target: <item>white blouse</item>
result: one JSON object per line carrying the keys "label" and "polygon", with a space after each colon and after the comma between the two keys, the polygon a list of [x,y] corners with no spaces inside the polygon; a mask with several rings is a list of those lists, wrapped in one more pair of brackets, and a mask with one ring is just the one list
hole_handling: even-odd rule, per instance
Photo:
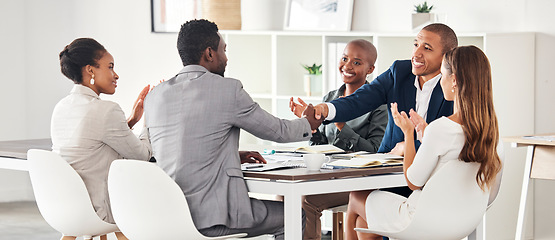
{"label": "white blouse", "polygon": [[420,147],[411,166],[407,169],[407,179],[413,184],[420,187],[424,185],[433,174],[443,166],[446,162],[454,160],[459,161],[459,155],[465,142],[464,132],[461,125],[453,121],[446,117],[442,117],[430,123],[428,127],[426,127],[422,142],[423,143]]}
{"label": "white blouse", "polygon": [[107,176],[110,165],[114,160],[122,158],[144,160],[149,160],[152,152],[147,132],[145,127],[139,139],[135,136],[128,126],[124,113],[117,103],[101,100],[92,89],[78,84],[73,87],[69,95],[58,102],[54,109],[51,122],[52,150],[63,157],[80,175],[86,186],[97,214],[105,221],[113,223],[114,221],[111,213],[107,188]]}

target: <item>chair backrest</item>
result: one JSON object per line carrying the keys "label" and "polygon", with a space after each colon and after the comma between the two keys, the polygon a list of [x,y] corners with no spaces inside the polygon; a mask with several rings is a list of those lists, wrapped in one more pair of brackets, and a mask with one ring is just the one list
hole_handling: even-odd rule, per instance
{"label": "chair backrest", "polygon": [[432,176],[426,184],[419,198],[416,212],[409,226],[396,236],[400,239],[422,239],[435,240],[462,239],[470,234],[478,225],[482,219],[487,207],[489,195],[488,191],[482,191],[476,181],[476,175],[479,168],[479,163],[466,163],[458,160],[448,162],[437,172]]}
{"label": "chair backrest", "polygon": [[56,153],[49,151],[34,149],[30,149],[27,155],[29,166],[29,173],[36,201],[41,214],[48,224],[58,231],[67,236],[95,236],[112,232],[117,230],[116,225],[107,223],[102,221],[95,212],[85,185],[78,173],[60,156]]}
{"label": "chair backrest", "polygon": [[206,239],[196,228],[193,222],[185,196],[180,188],[163,170],[153,163],[135,160],[116,160],[111,165],[108,178],[108,186],[113,216],[120,229],[130,239],[136,240],[165,239]]}
{"label": "chair backrest", "polygon": [[501,170],[497,173],[496,178],[496,179],[490,190],[490,194],[488,202],[488,210],[496,199],[499,193],[501,185],[503,172],[505,163],[504,160],[505,160],[505,156],[503,148],[503,143],[499,144],[498,143],[497,152],[500,158],[501,164]]}

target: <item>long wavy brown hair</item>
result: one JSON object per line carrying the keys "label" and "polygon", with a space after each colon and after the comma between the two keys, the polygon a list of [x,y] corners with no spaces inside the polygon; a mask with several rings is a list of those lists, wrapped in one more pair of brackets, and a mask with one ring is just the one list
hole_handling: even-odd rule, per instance
{"label": "long wavy brown hair", "polygon": [[445,68],[455,75],[456,83],[458,90],[456,102],[459,108],[465,140],[464,145],[459,156],[460,160],[467,162],[476,162],[480,163],[480,167],[475,179],[483,191],[489,189],[495,180],[496,175],[501,169],[501,162],[496,150],[499,138],[498,123],[494,108],[493,102],[491,68],[489,61],[484,53],[478,48],[474,46],[462,46],[446,52],[444,59]]}

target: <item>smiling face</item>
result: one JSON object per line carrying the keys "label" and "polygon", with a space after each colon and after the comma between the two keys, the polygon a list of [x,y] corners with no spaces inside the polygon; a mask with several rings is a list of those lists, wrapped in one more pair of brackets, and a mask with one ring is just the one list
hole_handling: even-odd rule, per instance
{"label": "smiling face", "polygon": [[102,93],[107,94],[114,94],[117,86],[117,81],[119,77],[114,70],[114,61],[113,56],[107,51],[103,54],[102,58],[97,61],[97,66],[93,66],[87,65],[88,71],[94,75],[94,84],[90,85],[89,87],[98,94]]}
{"label": "smiling face", "polygon": [[343,80],[344,84],[365,84],[367,74],[371,74],[374,69],[374,61],[371,61],[371,57],[369,55],[369,51],[357,44],[349,43],[344,50],[343,56],[340,60],[339,65],[339,71]]}
{"label": "smiling face", "polygon": [[434,77],[439,74],[443,57],[443,48],[441,44],[441,39],[439,35],[430,31],[422,30],[418,34],[414,41],[414,45],[412,57],[411,61],[412,63],[412,72],[413,74],[422,78],[422,80],[426,81]]}

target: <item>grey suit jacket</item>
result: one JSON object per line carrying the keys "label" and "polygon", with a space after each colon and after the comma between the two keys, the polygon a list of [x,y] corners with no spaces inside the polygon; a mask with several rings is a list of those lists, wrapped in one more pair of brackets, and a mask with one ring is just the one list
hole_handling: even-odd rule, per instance
{"label": "grey suit jacket", "polygon": [[244,90],[240,81],[219,76],[198,65],[188,65],[181,70],[177,76],[158,85],[150,92],[145,100],[145,123],[149,132],[154,155],[159,166],[165,170],[178,184],[186,196],[197,229],[207,228],[216,225],[224,225],[230,228],[251,228],[264,219],[267,214],[265,206],[261,201],[249,198],[247,188],[240,167],[240,159],[238,153],[240,129],[243,129],[262,139],[280,142],[303,141],[311,137],[310,125],[306,119],[285,120],[277,118],[263,110]]}

